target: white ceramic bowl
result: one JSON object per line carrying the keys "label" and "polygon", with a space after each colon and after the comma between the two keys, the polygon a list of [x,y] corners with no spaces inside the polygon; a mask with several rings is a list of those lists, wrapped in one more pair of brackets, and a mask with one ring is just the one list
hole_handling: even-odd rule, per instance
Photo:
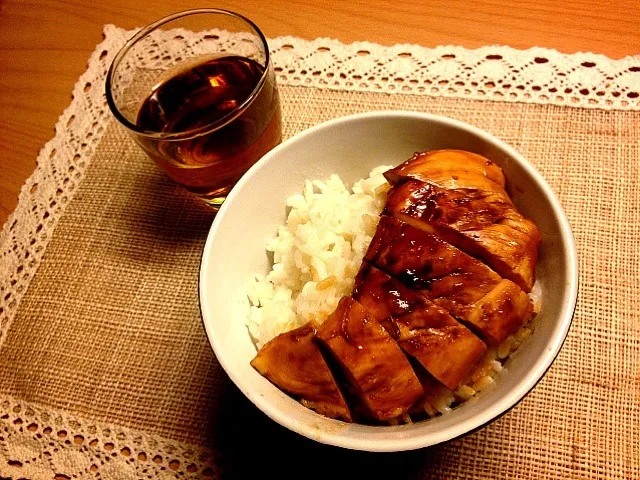
{"label": "white ceramic bowl", "polygon": [[[202,316],[208,337],[219,362],[232,380],[253,403],[272,419],[291,430],[323,443],[364,451],[402,451],[434,445],[462,436],[488,424],[517,404],[544,375],[558,354],[570,327],[577,297],[578,281],[576,249],[568,221],[555,194],[534,167],[511,147],[480,129],[452,119],[427,114],[403,112],[373,112],[333,120],[304,131],[271,151],[249,170],[232,191],[213,223],[203,253],[199,284]],[[249,307],[245,286],[253,273],[268,273],[270,266],[264,243],[286,219],[285,201],[290,195],[301,192],[304,179],[325,178],[337,172],[346,183],[364,177],[375,166],[382,164],[396,165],[410,157],[412,152],[447,148],[464,149],[484,155],[504,169],[512,197],[519,210],[537,224],[542,234],[543,242],[537,270],[543,305],[541,313],[535,318],[535,332],[509,360],[494,389],[480,393],[475,401],[461,405],[448,414],[426,421],[405,425],[380,427],[345,423],[323,417],[304,407],[274,386],[251,367],[250,362],[257,352],[244,323]]]}

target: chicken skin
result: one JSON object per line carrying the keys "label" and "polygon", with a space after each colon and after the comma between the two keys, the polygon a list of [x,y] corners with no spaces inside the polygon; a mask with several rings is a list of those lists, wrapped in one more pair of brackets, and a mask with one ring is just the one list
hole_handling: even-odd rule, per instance
{"label": "chicken skin", "polygon": [[[386,176],[394,181],[395,185],[388,194],[385,212],[428,232],[436,233],[449,243],[481,260],[503,277],[517,283],[525,292],[530,292],[535,280],[535,269],[541,238],[537,226],[518,212],[500,182],[504,178],[497,174],[498,167],[492,164],[483,171],[476,157],[483,158],[466,152],[439,151],[418,155],[396,168],[386,172]],[[433,159],[439,160],[444,166],[435,163]],[[461,162],[457,168],[454,159]]]}
{"label": "chicken skin", "polygon": [[317,331],[317,339],[325,345],[339,364],[359,398],[374,418],[381,421],[389,420],[405,414],[424,394],[422,387],[408,360],[398,345],[378,321],[374,320],[364,307],[350,297],[343,297],[335,310]]}
{"label": "chicken skin", "polygon": [[501,277],[481,262],[449,244],[434,234],[425,232],[395,218],[384,215],[381,219],[375,235],[364,259],[399,280],[468,325],[487,342],[493,345],[498,344],[532,317],[533,308],[529,297],[514,283]]}
{"label": "chicken skin", "polygon": [[344,398],[314,338],[315,332],[310,323],[296,329],[282,334],[276,337],[263,346],[251,363],[255,369],[282,390],[300,399],[302,404],[328,417],[342,419],[348,422],[352,422],[352,417]]}
{"label": "chicken skin", "polygon": [[405,352],[413,357],[430,373],[438,380],[449,388],[455,390],[459,384],[467,375],[486,349],[485,344],[468,329],[457,321],[445,310],[378,269],[365,262],[356,277],[353,297],[367,309],[373,318],[379,321],[398,343]]}

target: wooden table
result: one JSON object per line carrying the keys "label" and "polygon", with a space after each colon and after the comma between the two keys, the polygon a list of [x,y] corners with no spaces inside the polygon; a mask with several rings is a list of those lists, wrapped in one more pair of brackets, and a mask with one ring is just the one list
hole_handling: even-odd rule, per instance
{"label": "wooden table", "polygon": [[[415,43],[429,47],[445,44],[455,44],[470,48],[494,44],[503,44],[518,48],[538,46],[558,49],[563,52],[591,51],[615,58],[640,53],[640,8],[636,0],[526,0],[519,2],[504,0],[435,0],[430,2],[385,0],[321,1],[287,0],[223,0],[215,5],[240,12],[255,21],[268,37],[292,35],[304,38],[331,37],[346,42],[366,40],[388,45],[396,43]],[[75,81],[85,68],[88,56],[100,39],[103,24],[110,23],[127,28],[142,26],[170,13],[190,8],[215,6],[210,2],[197,0],[178,2],[163,0],[112,0],[101,2],[85,0],[0,0],[0,226],[15,208],[21,186],[34,169],[38,151],[53,134],[53,124],[70,101],[70,94]]]}

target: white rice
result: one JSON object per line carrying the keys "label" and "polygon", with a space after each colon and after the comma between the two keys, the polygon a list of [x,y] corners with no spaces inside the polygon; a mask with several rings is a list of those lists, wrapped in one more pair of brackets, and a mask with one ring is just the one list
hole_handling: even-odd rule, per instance
{"label": "white rice", "polygon": [[248,294],[251,305],[247,323],[250,332],[259,348],[274,337],[311,321],[318,324],[323,322],[336,307],[341,297],[350,295],[354,285],[354,280],[377,226],[379,215],[384,206],[389,185],[382,174],[391,166],[379,166],[372,170],[368,177],[355,182],[351,188],[347,188],[338,175],[331,175],[327,181],[314,180],[305,182],[303,193],[294,195],[288,199],[287,205],[290,209],[286,223],[278,229],[277,236],[267,242],[266,249],[273,253],[273,267],[266,277],[258,275],[249,285]]}

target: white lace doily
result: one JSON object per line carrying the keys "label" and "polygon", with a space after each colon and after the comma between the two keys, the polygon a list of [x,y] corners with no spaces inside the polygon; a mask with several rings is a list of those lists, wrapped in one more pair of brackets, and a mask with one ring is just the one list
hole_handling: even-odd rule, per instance
{"label": "white lace doily", "polygon": [[426,48],[415,45],[398,45],[386,47],[367,42],[359,42],[347,45],[331,39],[320,39],[305,41],[292,37],[280,37],[270,42],[279,82],[284,84],[348,90],[411,94],[562,105],[590,108],[640,110],[640,55],[613,61],[606,56],[591,53],[563,54],[557,51],[543,48],[519,50],[504,46],[488,46],[473,50],[455,46],[441,46],[434,48]]}
{"label": "white lace doily", "polygon": [[10,398],[0,398],[0,478],[43,480],[50,480],[54,478],[67,478],[82,479],[89,478],[112,479],[171,479],[189,477],[196,478],[219,477],[215,469],[211,452],[132,430],[78,418]]}
{"label": "white lace doily", "polygon": [[[281,37],[269,41],[279,84],[335,89],[455,97],[605,109],[640,110],[640,55],[617,60],[590,53],[568,55],[538,47],[523,51],[501,46],[485,47],[475,50],[447,46],[430,49],[412,45],[380,46],[366,41],[348,45],[329,39],[307,41],[291,37]],[[110,119],[103,88],[107,69],[117,51],[133,33],[108,25],[105,29],[105,38],[90,57],[87,71],[80,77],[73,90],[73,100],[57,122],[55,137],[45,145],[38,157],[38,166],[21,190],[18,206],[0,232],[0,350],[22,297],[35,273],[54,229],[79,184]],[[50,479],[54,473],[69,478],[115,478],[200,477],[204,474],[214,474],[198,456],[198,450],[127,429],[74,418],[6,397],[0,397],[0,476]],[[184,41],[195,46],[200,40],[187,34]]]}

